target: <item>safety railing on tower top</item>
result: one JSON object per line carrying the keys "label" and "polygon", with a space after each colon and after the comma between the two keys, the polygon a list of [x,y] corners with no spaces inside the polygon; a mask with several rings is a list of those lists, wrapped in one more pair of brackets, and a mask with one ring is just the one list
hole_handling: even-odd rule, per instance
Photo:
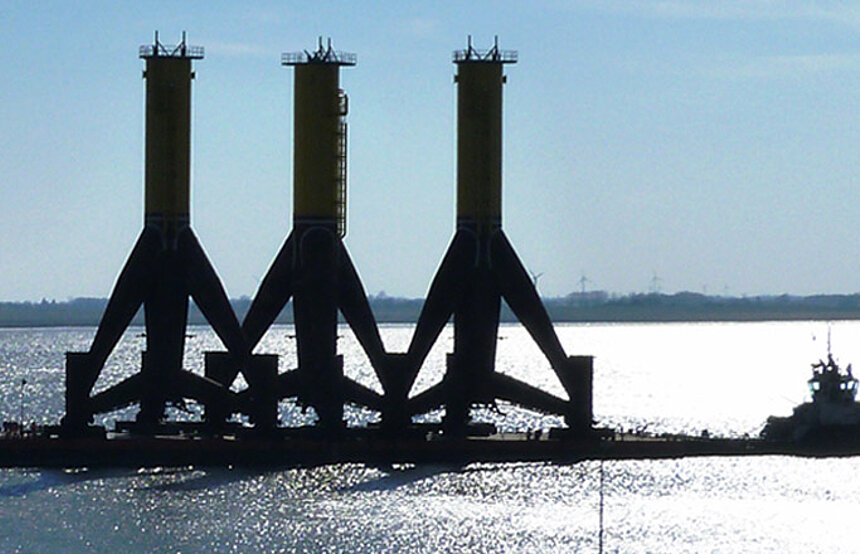
{"label": "safety railing on tower top", "polygon": [[516,63],[518,60],[518,52],[513,50],[500,50],[495,47],[482,51],[471,47],[467,49],[454,51],[452,57],[453,63],[472,62]]}
{"label": "safety railing on tower top", "polygon": [[144,45],[139,48],[139,58],[164,57],[189,58],[194,59],[202,59],[204,56],[204,47],[200,46],[188,46],[181,44],[174,47],[165,46],[161,44],[155,45]]}
{"label": "safety railing on tower top", "polygon": [[293,65],[319,63],[329,63],[341,65],[355,65],[357,62],[357,55],[353,53],[349,53],[331,50],[321,52],[317,51],[310,53],[306,51],[300,52],[283,53],[281,56],[281,65]]}

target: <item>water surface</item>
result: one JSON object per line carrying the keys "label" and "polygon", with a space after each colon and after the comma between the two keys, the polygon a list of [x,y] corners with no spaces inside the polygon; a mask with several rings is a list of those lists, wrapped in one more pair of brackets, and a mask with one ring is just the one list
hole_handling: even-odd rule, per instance
{"label": "water surface", "polygon": [[[290,552],[597,552],[601,466],[597,461],[570,465],[536,464],[479,464],[460,467],[431,466],[380,468],[352,464],[271,471],[177,469],[137,471],[82,471],[0,470],[0,552],[86,551],[219,552],[285,551]],[[860,509],[859,458],[813,460],[773,456],[767,457],[608,462],[602,466],[606,552],[860,552],[854,530]],[[725,436],[756,434],[769,414],[789,414],[793,404],[804,399],[810,363],[826,354],[827,323],[802,323],[561,325],[558,332],[569,354],[595,354],[594,414],[602,425],[660,432],[708,432]],[[55,423],[63,411],[63,352],[87,349],[95,329],[0,329],[0,416],[17,419],[23,405],[26,420]],[[499,370],[562,395],[559,383],[522,327],[502,325],[498,356]],[[130,329],[111,358],[97,388],[123,379],[140,359],[141,329]],[[559,420],[501,404],[498,411],[482,410],[474,415],[509,429],[557,426]],[[371,387],[380,388],[349,330],[342,327],[340,344],[347,374]],[[860,323],[838,322],[832,325],[833,351],[839,361],[860,360]],[[281,354],[282,372],[296,365],[291,326],[273,327],[258,350]],[[448,328],[426,362],[415,388],[417,392],[441,378],[445,355],[453,341]],[[187,345],[186,367],[202,373],[202,351],[219,348],[211,329],[194,327]],[[411,336],[412,326],[385,326],[382,335],[389,350],[405,350]],[[281,418],[297,423],[314,421],[313,413],[302,413],[292,402],[281,403]],[[348,413],[351,425],[359,425],[378,416],[353,408]],[[134,417],[134,408],[104,419]]]}

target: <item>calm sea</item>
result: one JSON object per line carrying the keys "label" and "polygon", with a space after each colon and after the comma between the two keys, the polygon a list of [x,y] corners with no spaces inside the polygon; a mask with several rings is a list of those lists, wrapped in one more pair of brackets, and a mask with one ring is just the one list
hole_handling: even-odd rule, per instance
{"label": "calm sea", "polygon": [[[604,552],[860,552],[855,530],[860,513],[860,458],[815,460],[776,457],[716,458],[574,464],[516,464],[379,468],[354,465],[272,471],[178,469],[78,471],[0,470],[0,552],[397,552],[598,552],[601,471],[603,473]],[[810,363],[827,354],[828,322],[799,323],[559,325],[558,330],[567,353],[595,355],[594,410],[600,424],[617,428],[737,436],[758,434],[768,414],[789,414],[793,405],[805,399]],[[87,350],[95,330],[91,328],[0,330],[0,418],[55,423],[63,412],[63,353],[68,350]],[[561,387],[524,329],[514,325],[500,328],[498,369],[561,395]],[[142,329],[129,329],[95,388],[99,389],[125,377],[139,362]],[[506,429],[550,428],[559,422],[500,403],[499,410],[482,410],[474,415]],[[843,363],[860,360],[860,322],[832,322],[832,353]],[[380,390],[350,330],[342,327],[340,342],[347,375]],[[282,372],[296,365],[292,327],[273,327],[258,351],[281,354]],[[439,380],[453,336],[449,327],[432,352],[416,384],[416,392]],[[202,372],[202,351],[219,348],[216,337],[207,327],[191,328],[186,352],[186,367]],[[382,335],[390,352],[406,350],[412,326],[384,326]],[[315,417],[284,401],[280,415],[285,422],[311,422]],[[374,415],[352,408],[347,414],[352,426],[373,420]],[[112,417],[132,418],[133,409]]]}

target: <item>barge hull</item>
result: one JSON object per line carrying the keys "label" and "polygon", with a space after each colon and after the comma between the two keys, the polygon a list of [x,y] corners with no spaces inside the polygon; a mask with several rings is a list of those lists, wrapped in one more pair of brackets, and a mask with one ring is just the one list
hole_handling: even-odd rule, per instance
{"label": "barge hull", "polygon": [[390,440],[380,439],[342,440],[334,441],[303,439],[146,437],[112,438],[29,438],[0,440],[0,467],[33,467],[56,468],[105,467],[137,468],[148,467],[279,467],[312,466],[345,463],[362,463],[374,465],[407,464],[450,464],[532,462],[571,463],[587,460],[638,460],[711,456],[787,455],[813,457],[846,456],[860,455],[860,444],[828,444],[806,445],[750,439],[730,439],[689,437],[657,438],[627,437],[621,440],[586,440],[530,439],[526,434],[508,434],[477,438],[425,440],[421,439]]}

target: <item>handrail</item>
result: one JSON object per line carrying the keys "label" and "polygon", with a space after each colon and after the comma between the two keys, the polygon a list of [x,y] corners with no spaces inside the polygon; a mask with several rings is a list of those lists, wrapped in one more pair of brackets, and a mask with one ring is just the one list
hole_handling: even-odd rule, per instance
{"label": "handrail", "polygon": [[356,65],[357,61],[357,54],[331,50],[327,50],[322,52],[316,51],[312,53],[305,51],[301,52],[283,53],[281,56],[281,65],[297,65],[318,63],[325,64],[350,65]]}
{"label": "handrail", "polygon": [[518,59],[518,51],[512,50],[500,50],[494,47],[484,51],[479,50],[470,47],[469,49],[457,50],[453,52],[452,59],[453,63],[475,62],[517,63]]}
{"label": "handrail", "polygon": [[159,43],[155,45],[144,45],[139,47],[139,58],[146,58],[165,57],[178,58],[203,59],[204,55],[204,47],[200,46],[188,46],[181,44],[174,47],[165,46]]}

